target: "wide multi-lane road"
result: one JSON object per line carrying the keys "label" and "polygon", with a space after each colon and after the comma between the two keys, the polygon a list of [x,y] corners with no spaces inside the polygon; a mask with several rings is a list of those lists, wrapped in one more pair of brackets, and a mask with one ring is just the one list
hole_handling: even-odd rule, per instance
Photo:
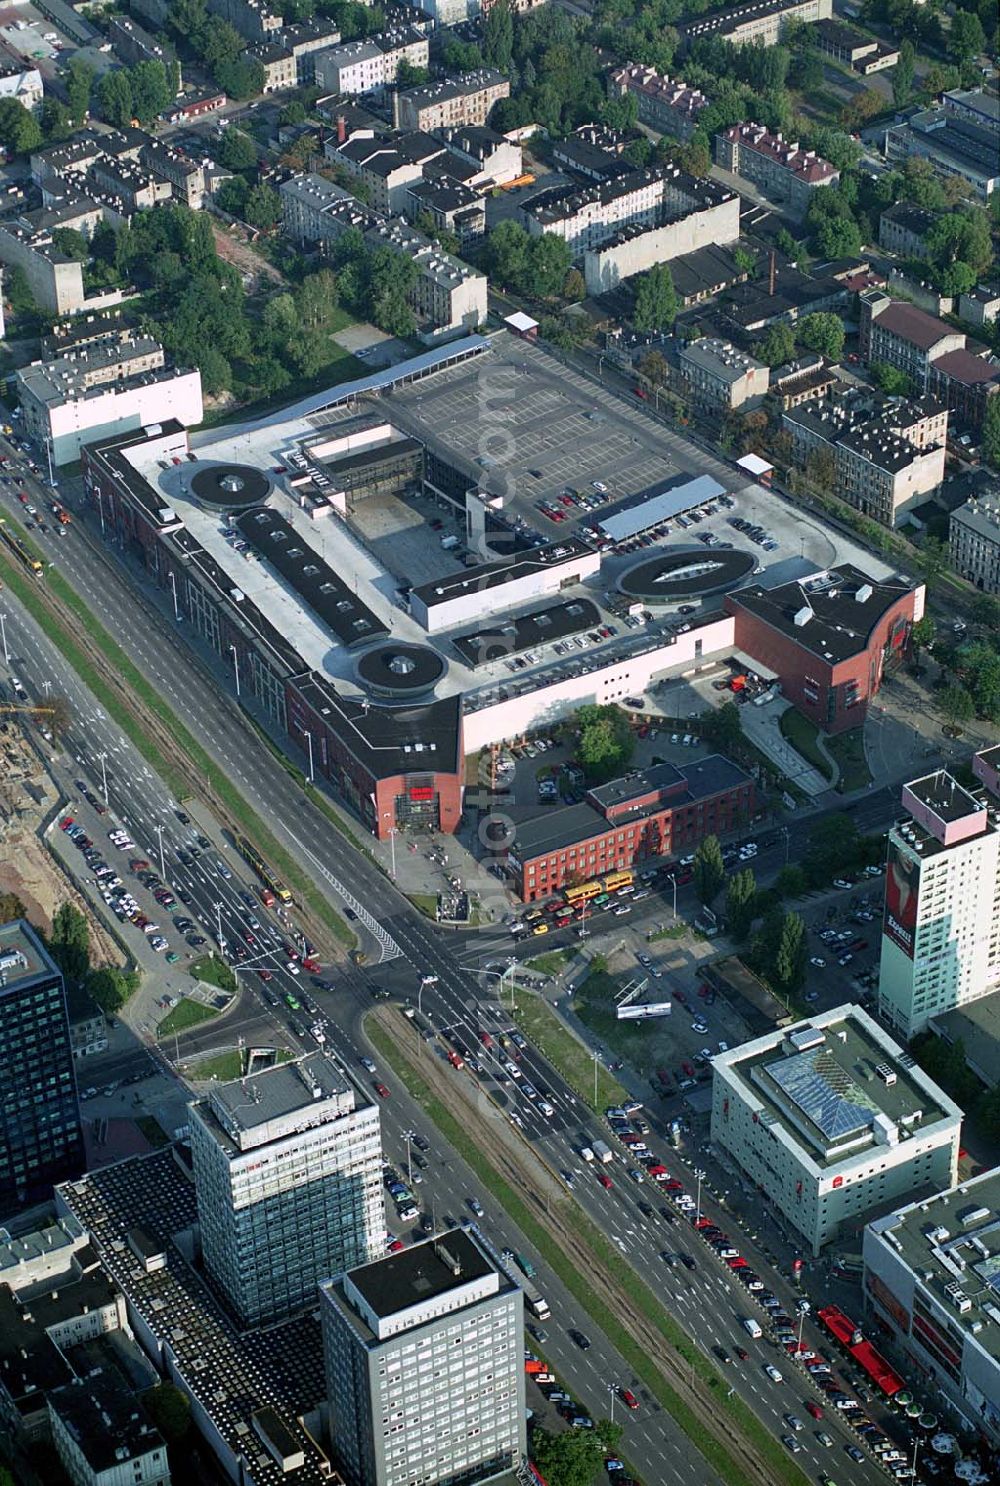
{"label": "wide multi-lane road", "polygon": [[[160,610],[119,575],[113,563],[76,525],[65,539],[44,532],[38,541],[152,683],[160,688],[199,741],[225,768],[277,836],[314,872],[330,898],[352,905],[386,952],[387,964],[338,976],[336,992],[309,991],[322,1010],[331,1046],[353,1067],[365,1048],[360,1019],[374,979],[421,1003],[437,1024],[460,1028],[471,1044],[481,1030],[499,1030],[506,1020],[496,1001],[497,977],[471,975],[457,960],[453,941],[445,940],[297,789],[239,713],[238,708]],[[624,1169],[616,1166],[615,1186],[606,1193],[582,1167],[577,1150],[600,1133],[592,1118],[558,1076],[529,1047],[521,1065],[554,1108],[548,1119],[515,1083],[502,1087],[508,1106],[554,1168],[573,1174],[576,1198],[705,1348],[733,1343],[748,1298],[702,1249],[695,1273],[670,1270],[659,1257],[662,1249],[700,1251],[699,1242],[682,1222],[668,1228],[661,1218],[646,1219],[637,1208],[644,1189],[627,1190]],[[73,677],[53,648],[15,614],[10,650],[35,682],[66,692],[78,713],[71,743],[100,781],[99,754],[105,752],[113,765],[108,794],[148,856],[162,825],[165,850],[174,854],[169,880],[186,888],[209,931],[218,902],[232,936],[245,920],[244,883],[217,877],[204,860],[185,870],[174,856],[191,834],[175,816],[176,803]],[[553,1306],[559,1360],[596,1375],[583,1392],[594,1412],[602,1412],[602,1389],[625,1375],[625,1365],[602,1338],[589,1353],[574,1357],[564,1328],[585,1323],[548,1273],[541,1272]],[[784,1411],[803,1415],[804,1380],[772,1385],[762,1371],[767,1353],[754,1343],[750,1362],[733,1367],[730,1382],[772,1430],[780,1435]],[[812,1472],[836,1458],[836,1478],[859,1486],[881,1478],[873,1463],[855,1463],[839,1450],[823,1450],[811,1429],[802,1433],[802,1461]],[[446,1167],[434,1173],[435,1204],[458,1206],[473,1179],[451,1153]],[[390,1141],[403,1132],[393,1129],[400,1108],[411,1123],[416,1114],[396,1089],[385,1110]],[[265,1006],[256,987],[253,1019],[276,1018],[288,1029],[284,1010]],[[636,1465],[661,1480],[662,1463],[634,1450]],[[278,987],[288,983],[274,951],[267,946]],[[865,802],[866,815],[892,806],[873,797]],[[703,1460],[686,1479],[712,1480]],[[827,1426],[840,1445],[847,1442],[837,1420]],[[669,1427],[662,1448],[679,1448]],[[769,1276],[773,1290],[782,1295],[780,1279]],[[744,1253],[753,1247],[733,1233]],[[449,1183],[447,1171],[462,1173]],[[182,1038],[181,1052],[194,1044]]]}

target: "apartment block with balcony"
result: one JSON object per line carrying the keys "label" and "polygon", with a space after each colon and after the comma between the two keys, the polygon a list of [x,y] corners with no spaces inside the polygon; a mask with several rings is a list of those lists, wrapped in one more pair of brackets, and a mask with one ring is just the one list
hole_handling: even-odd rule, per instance
{"label": "apartment block with balcony", "polygon": [[393,121],[396,129],[427,131],[443,128],[486,124],[493,107],[500,100],[510,96],[510,80],[494,69],[483,68],[420,86],[397,90],[393,96]]}

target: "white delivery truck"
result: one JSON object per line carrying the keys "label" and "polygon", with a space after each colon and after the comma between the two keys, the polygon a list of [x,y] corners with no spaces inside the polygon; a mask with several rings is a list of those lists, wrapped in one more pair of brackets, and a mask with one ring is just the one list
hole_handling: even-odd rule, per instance
{"label": "white delivery truck", "polygon": [[613,1153],[610,1147],[604,1142],[595,1140],[591,1143],[593,1152],[595,1159],[603,1164],[607,1164],[613,1161]]}

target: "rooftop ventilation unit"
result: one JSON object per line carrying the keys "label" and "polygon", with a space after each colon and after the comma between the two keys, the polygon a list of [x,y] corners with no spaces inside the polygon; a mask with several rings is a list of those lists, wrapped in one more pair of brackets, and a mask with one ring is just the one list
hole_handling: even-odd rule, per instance
{"label": "rooftop ventilation unit", "polygon": [[810,605],[804,605],[796,611],[793,617],[793,622],[796,627],[805,627],[814,616]]}

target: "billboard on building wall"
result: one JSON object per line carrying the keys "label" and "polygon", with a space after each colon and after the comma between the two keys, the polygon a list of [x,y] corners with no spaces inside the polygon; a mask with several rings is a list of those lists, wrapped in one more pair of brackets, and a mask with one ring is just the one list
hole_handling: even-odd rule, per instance
{"label": "billboard on building wall", "polygon": [[883,933],[913,960],[921,860],[897,842],[891,843],[886,879]]}

